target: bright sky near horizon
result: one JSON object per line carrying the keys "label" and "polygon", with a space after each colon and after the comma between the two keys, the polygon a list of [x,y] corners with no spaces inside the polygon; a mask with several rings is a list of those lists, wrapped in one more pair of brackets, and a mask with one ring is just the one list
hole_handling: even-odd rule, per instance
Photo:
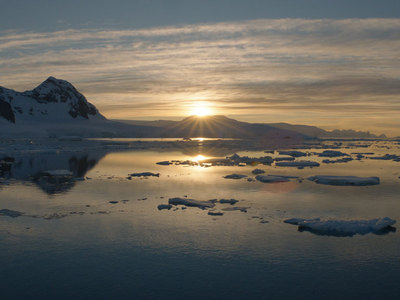
{"label": "bright sky near horizon", "polygon": [[0,85],[20,91],[31,89],[50,76],[71,81],[107,118],[138,119],[182,118],[198,109],[206,112],[227,115],[240,120],[256,122],[283,122],[321,126],[326,129],[339,128],[350,128],[400,136],[400,1],[344,0],[255,0],[241,1],[235,0],[193,1],[189,0],[93,1],[20,0],[8,1],[0,0]]}

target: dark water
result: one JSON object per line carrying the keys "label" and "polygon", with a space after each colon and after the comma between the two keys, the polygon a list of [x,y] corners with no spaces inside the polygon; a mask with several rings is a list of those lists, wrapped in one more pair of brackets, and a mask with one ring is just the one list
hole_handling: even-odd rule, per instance
{"label": "dark water", "polygon": [[[177,151],[150,151],[144,150],[114,153],[98,152],[55,153],[15,156],[11,169],[3,168],[0,190],[0,208],[23,212],[20,217],[0,216],[0,282],[2,299],[214,299],[266,299],[277,298],[300,299],[369,299],[398,298],[400,294],[398,279],[400,268],[400,241],[398,231],[392,231],[381,235],[371,234],[348,237],[323,236],[298,230],[296,226],[283,223],[285,219],[294,217],[309,218],[320,217],[346,220],[385,217],[400,220],[400,195],[399,163],[391,161],[364,160],[332,165],[322,164],[319,168],[308,169],[279,168],[272,166],[260,166],[269,173],[306,177],[319,174],[367,176],[379,176],[382,183],[376,186],[350,187],[319,185],[307,180],[273,184],[223,179],[224,175],[235,173],[250,175],[254,167],[215,167],[159,166],[155,162],[165,160],[195,158]],[[247,212],[225,211],[223,216],[209,216],[206,211],[195,207],[184,209],[159,211],[156,206],[168,202],[169,197],[185,197],[199,200],[233,198],[240,200],[235,206],[248,207]],[[53,181],[41,175],[44,170],[69,169],[73,178],[85,176],[86,180]],[[129,173],[142,171],[161,172],[160,177],[126,179]],[[398,148],[394,145],[389,149],[373,148],[368,150],[377,153],[399,153]],[[264,152],[246,153],[241,155],[262,156]],[[361,153],[364,148],[340,150]],[[218,211],[231,205],[217,204]],[[319,157],[313,156],[308,159],[319,161]],[[108,201],[119,201],[115,205]]]}

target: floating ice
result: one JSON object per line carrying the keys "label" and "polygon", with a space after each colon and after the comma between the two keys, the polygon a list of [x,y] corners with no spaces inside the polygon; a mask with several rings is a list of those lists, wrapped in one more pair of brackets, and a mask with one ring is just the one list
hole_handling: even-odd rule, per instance
{"label": "floating ice", "polygon": [[318,156],[323,157],[333,157],[348,156],[348,154],[338,151],[330,150],[327,150],[323,151],[324,152],[318,154]]}
{"label": "floating ice", "polygon": [[221,199],[220,198],[219,203],[223,204],[227,203],[233,205],[238,202],[239,202],[238,200],[234,199]]}
{"label": "floating ice", "polygon": [[294,157],[299,157],[306,156],[307,154],[303,152],[299,151],[298,151],[292,150],[294,151],[279,151],[279,154],[282,155],[288,155]]}
{"label": "floating ice", "polygon": [[380,183],[380,181],[379,177],[366,177],[346,176],[335,176],[315,175],[317,176],[312,176],[306,179],[313,181],[319,184],[333,185],[346,186],[346,185],[359,186],[376,185]]}
{"label": "floating ice", "polygon": [[66,176],[71,176],[74,174],[71,171],[67,170],[49,170],[45,171],[42,171],[41,173],[42,175],[53,176],[61,176],[59,177]]}
{"label": "floating ice", "polygon": [[296,167],[300,168],[307,167],[317,167],[321,165],[317,162],[309,161],[290,161],[288,162],[278,162],[274,165],[281,167]]}
{"label": "floating ice", "polygon": [[140,173],[135,173],[129,174],[129,176],[136,177],[147,177],[151,176],[158,177],[160,176],[160,173],[144,172]]}
{"label": "floating ice", "polygon": [[247,177],[247,175],[237,174],[232,174],[224,176],[225,179],[241,179]]}
{"label": "floating ice", "polygon": [[177,198],[170,198],[168,202],[169,202],[170,205],[182,205],[190,207],[198,207],[202,209],[215,207],[214,206],[216,204],[211,201],[202,201],[190,199],[175,197]]}
{"label": "floating ice", "polygon": [[166,209],[169,210],[173,207],[172,206],[171,204],[161,204],[157,206],[158,210],[162,210]]}
{"label": "floating ice", "polygon": [[369,159],[380,160],[387,160],[400,161],[400,156],[393,154],[384,154],[386,155],[382,156],[369,157]]}
{"label": "floating ice", "polygon": [[341,236],[352,236],[356,234],[364,235],[369,233],[373,233],[377,234],[381,233],[384,229],[390,229],[390,226],[394,225],[396,221],[388,217],[383,218],[379,218],[368,220],[322,220],[318,218],[314,219],[307,219],[295,218],[284,220],[284,222],[289,224],[298,225],[300,230],[306,230],[316,234],[322,235]]}
{"label": "floating ice", "polygon": [[333,160],[326,159],[321,162],[328,164],[333,163],[346,163],[353,160],[353,158],[349,157],[344,157],[344,158]]}
{"label": "floating ice", "polygon": [[169,161],[160,161],[162,162],[158,162],[155,164],[162,165],[169,165],[173,163]]}
{"label": "floating ice", "polygon": [[8,216],[14,218],[24,215],[24,213],[17,211],[6,209],[0,209],[0,215],[3,216]]}
{"label": "floating ice", "polygon": [[221,209],[224,211],[234,211],[239,210],[237,211],[246,212],[247,214],[247,209],[250,207],[229,207]]}
{"label": "floating ice", "polygon": [[214,211],[210,211],[209,210],[208,215],[217,216],[221,216],[224,214],[222,212]]}
{"label": "floating ice", "polygon": [[255,169],[251,172],[254,174],[261,174],[265,173],[265,171],[261,169],[257,169],[259,168]]}
{"label": "floating ice", "polygon": [[295,159],[295,157],[289,156],[285,157],[277,157],[274,159],[276,162],[283,161],[294,161]]}
{"label": "floating ice", "polygon": [[288,182],[289,180],[289,178],[281,176],[277,176],[267,175],[268,176],[261,175],[257,175],[255,178],[259,181],[265,183],[273,183],[284,182]]}

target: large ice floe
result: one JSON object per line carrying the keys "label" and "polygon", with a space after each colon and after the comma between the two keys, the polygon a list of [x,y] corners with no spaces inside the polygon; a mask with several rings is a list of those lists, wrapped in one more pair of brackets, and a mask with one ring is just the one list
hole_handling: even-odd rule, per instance
{"label": "large ice floe", "polygon": [[377,185],[381,182],[380,181],[379,177],[368,177],[346,176],[336,176],[320,175],[316,175],[307,178],[308,180],[313,181],[319,184],[333,185],[342,186],[360,186]]}
{"label": "large ice floe", "polygon": [[285,223],[299,226],[299,231],[308,231],[317,235],[338,236],[352,236],[357,234],[364,235],[369,233],[380,234],[384,234],[390,231],[395,231],[395,228],[391,227],[396,221],[388,217],[383,218],[379,218],[367,220],[324,220],[319,218],[313,219],[309,219],[295,218],[284,220]]}

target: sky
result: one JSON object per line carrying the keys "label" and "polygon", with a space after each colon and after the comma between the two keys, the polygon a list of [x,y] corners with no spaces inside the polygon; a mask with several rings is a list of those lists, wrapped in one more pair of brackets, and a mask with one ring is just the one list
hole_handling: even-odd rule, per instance
{"label": "sky", "polygon": [[240,120],[254,122],[279,122],[314,125],[327,129],[332,128],[366,130],[379,134],[400,135],[400,1],[342,0],[300,0],[194,1],[190,0],[94,1],[0,0],[0,86],[22,91],[32,89],[49,76],[67,80],[86,96],[108,119],[180,119],[205,106],[210,113],[226,115]]}

